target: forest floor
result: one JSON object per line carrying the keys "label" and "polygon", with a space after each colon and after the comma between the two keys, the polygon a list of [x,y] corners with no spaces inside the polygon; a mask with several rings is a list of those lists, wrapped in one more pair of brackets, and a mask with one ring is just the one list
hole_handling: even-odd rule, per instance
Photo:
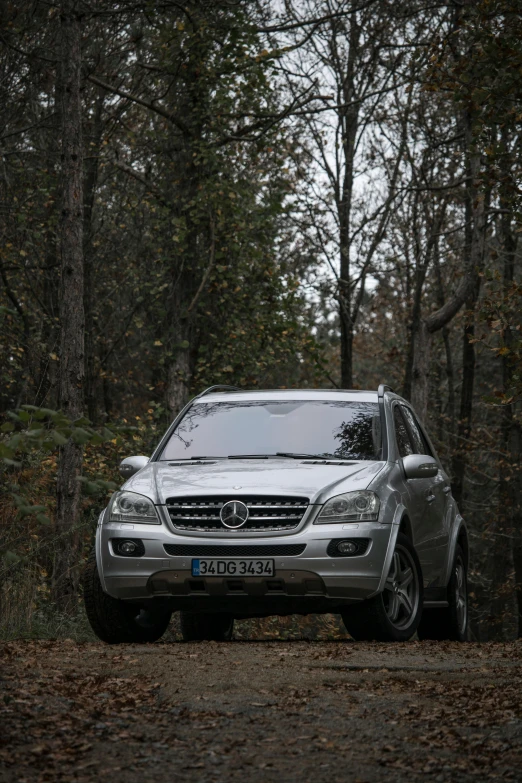
{"label": "forest floor", "polygon": [[369,783],[376,781],[522,781],[522,643],[463,644],[416,642],[396,645],[272,640],[220,643],[180,643],[110,647],[99,643],[64,641],[11,641],[0,646],[0,781],[8,783],[31,781],[105,781],[124,783],[170,780],[207,783],[223,781]]}

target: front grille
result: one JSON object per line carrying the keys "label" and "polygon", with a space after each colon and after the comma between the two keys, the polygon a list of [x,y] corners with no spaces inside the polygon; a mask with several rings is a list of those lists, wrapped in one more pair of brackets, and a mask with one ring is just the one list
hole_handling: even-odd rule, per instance
{"label": "front grille", "polygon": [[236,545],[232,546],[210,545],[189,545],[167,544],[163,546],[167,554],[174,556],[201,557],[215,556],[222,557],[255,557],[294,556],[302,554],[306,548],[306,544],[270,545]]}
{"label": "front grille", "polygon": [[251,496],[236,496],[230,495],[217,497],[183,497],[171,498],[166,500],[167,509],[174,527],[180,529],[188,531],[209,532],[228,529],[221,523],[220,512],[223,505],[230,500],[239,500],[246,504],[249,511],[248,521],[238,530],[251,532],[280,531],[292,529],[299,525],[308,506],[308,498],[271,497]]}

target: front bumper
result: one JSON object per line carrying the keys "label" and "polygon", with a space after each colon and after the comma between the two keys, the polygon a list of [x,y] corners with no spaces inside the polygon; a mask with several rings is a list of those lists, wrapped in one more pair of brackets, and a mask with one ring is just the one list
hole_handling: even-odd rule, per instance
{"label": "front bumper", "polygon": [[[245,538],[225,533],[221,537],[176,535],[164,522],[161,526],[113,523],[98,525],[96,546],[98,567],[103,588],[111,596],[144,604],[158,599],[169,604],[173,610],[184,609],[195,611],[227,611],[238,617],[334,611],[344,606],[370,597],[379,591],[394,525],[375,522],[363,522],[355,524],[313,525],[314,514],[305,526],[293,533],[275,537],[270,536],[248,537],[248,544],[263,546],[286,544],[305,544],[302,554],[294,556],[265,554],[260,555],[274,560],[275,572],[274,577],[191,577],[191,557],[201,557],[197,547],[210,544],[226,546],[227,556],[213,555],[215,559],[228,559],[234,544],[240,546],[246,543]],[[371,544],[363,555],[349,557],[330,557],[326,550],[332,539],[369,538]],[[115,556],[111,542],[115,538],[142,539],[146,553],[141,557]],[[168,556],[164,545],[181,543],[194,548],[193,554],[181,556]]]}

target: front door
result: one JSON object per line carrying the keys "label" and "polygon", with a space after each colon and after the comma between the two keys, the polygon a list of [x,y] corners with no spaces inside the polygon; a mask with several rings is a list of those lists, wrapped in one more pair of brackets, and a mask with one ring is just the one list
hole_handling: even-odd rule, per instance
{"label": "front door", "polygon": [[[437,545],[437,535],[433,507],[434,501],[432,487],[434,483],[434,478],[405,479],[404,484],[408,498],[406,503],[412,524],[415,547],[421,563],[425,587],[432,585],[436,582],[439,575],[439,565],[436,551]],[[419,453],[418,446],[414,441],[404,413],[406,407],[396,403],[393,408],[395,431],[399,455],[403,458],[411,454]]]}
{"label": "front door", "polygon": [[[447,490],[450,485],[448,478],[444,471],[439,467],[437,475],[429,479],[423,479],[422,493],[425,504],[424,509],[425,518],[423,525],[426,529],[425,544],[433,565],[433,582],[437,582],[442,573],[448,541],[447,516],[448,496]],[[419,426],[411,409],[404,405],[399,406],[406,422],[415,453],[433,456],[431,449]],[[414,484],[418,480],[414,480],[407,483]]]}

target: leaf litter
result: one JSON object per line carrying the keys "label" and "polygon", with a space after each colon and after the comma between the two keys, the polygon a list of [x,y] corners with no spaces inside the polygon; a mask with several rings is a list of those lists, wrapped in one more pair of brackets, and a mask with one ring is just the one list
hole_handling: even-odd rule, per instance
{"label": "leaf litter", "polygon": [[0,783],[64,782],[72,780],[87,783],[110,778],[111,783],[145,783],[161,777],[193,782],[227,781],[344,783],[348,780],[361,783],[416,781],[461,783],[522,780],[522,643],[488,644],[413,643],[394,645],[329,642],[277,641],[185,644],[181,643],[111,647],[67,641],[13,641],[0,646]]}

